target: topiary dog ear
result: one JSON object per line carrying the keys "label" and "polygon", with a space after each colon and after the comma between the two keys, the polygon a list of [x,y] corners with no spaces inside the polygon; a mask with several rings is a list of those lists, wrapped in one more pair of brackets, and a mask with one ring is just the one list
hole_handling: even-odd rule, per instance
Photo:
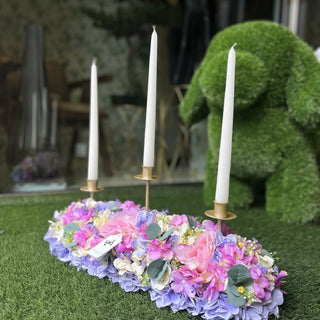
{"label": "topiary dog ear", "polygon": [[320,121],[320,64],[317,60],[315,55],[311,48],[305,43],[299,40],[295,44],[294,48],[293,65],[290,71],[290,74],[286,86],[286,91],[287,103],[289,111],[289,115],[303,127],[306,128],[311,129],[315,128]]}
{"label": "topiary dog ear", "polygon": [[[246,51],[236,50],[236,63],[235,86],[235,109],[245,109],[254,103],[267,89],[268,72],[263,61],[256,56]],[[223,108],[226,78],[227,61],[228,57],[228,51],[221,51],[210,59],[206,61],[207,62],[201,66],[203,71],[199,79],[200,86],[204,94],[210,103],[215,107]]]}

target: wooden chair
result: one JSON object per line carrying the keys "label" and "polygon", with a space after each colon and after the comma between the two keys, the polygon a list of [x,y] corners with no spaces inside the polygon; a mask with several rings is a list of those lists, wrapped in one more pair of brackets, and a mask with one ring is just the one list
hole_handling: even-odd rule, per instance
{"label": "wooden chair", "polygon": [[[57,100],[58,117],[63,121],[63,124],[72,128],[72,138],[69,152],[67,160],[67,170],[71,172],[73,158],[75,151],[75,147],[81,129],[89,127],[89,114],[90,108],[89,104],[90,94],[90,79],[71,83],[67,83],[64,66],[51,61],[46,64],[46,68],[48,83],[49,98]],[[99,148],[103,160],[102,165],[103,172],[108,176],[112,176],[113,174],[111,169],[109,153],[107,149],[107,139],[104,133],[102,120],[107,119],[109,115],[104,111],[100,111],[99,116]],[[71,91],[78,88],[82,89],[81,100],[79,103],[71,102],[70,97]],[[109,75],[98,76],[98,82],[109,82],[113,79]]]}

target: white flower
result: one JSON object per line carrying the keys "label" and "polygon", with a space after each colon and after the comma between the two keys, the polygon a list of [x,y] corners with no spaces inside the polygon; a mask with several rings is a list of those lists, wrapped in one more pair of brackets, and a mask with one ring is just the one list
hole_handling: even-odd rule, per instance
{"label": "white flower", "polygon": [[87,208],[91,208],[96,206],[97,202],[93,199],[92,198],[88,198],[86,201],[86,204]]}
{"label": "white flower", "polygon": [[258,255],[259,264],[264,267],[269,268],[267,269],[272,268],[272,267],[274,263],[274,259],[271,257],[267,255],[261,256],[262,255]]}
{"label": "white flower", "polygon": [[124,275],[127,271],[127,267],[132,263],[128,260],[119,258],[116,258],[113,263],[115,268],[117,268],[119,271],[119,275]]}
{"label": "white flower", "polygon": [[162,290],[169,284],[171,272],[171,269],[168,265],[167,268],[162,277],[154,284],[154,288],[158,290]]}
{"label": "white flower", "polygon": [[136,274],[137,276],[141,276],[142,275],[144,271],[144,266],[143,268],[141,264],[138,264],[134,262],[134,263],[131,264],[126,266],[126,270],[129,272]]}

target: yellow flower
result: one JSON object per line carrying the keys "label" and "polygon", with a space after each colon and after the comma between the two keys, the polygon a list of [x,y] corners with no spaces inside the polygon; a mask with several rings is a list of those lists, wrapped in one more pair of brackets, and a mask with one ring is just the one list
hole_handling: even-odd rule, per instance
{"label": "yellow flower", "polygon": [[238,242],[238,244],[237,244],[240,249],[241,249],[244,244],[245,243]]}
{"label": "yellow flower", "polygon": [[242,294],[242,292],[243,294],[245,290],[243,286],[239,286],[238,288],[238,292]]}

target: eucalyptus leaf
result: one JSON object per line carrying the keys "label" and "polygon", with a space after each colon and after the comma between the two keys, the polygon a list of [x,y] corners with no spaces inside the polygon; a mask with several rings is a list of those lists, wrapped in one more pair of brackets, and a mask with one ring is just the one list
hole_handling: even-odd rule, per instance
{"label": "eucalyptus leaf", "polygon": [[231,267],[228,271],[228,275],[235,283],[239,285],[242,281],[246,281],[247,279],[251,279],[249,271],[244,265],[239,265],[241,264]]}
{"label": "eucalyptus leaf", "polygon": [[162,272],[163,275],[164,271],[163,270],[167,263],[166,262],[166,261],[160,258],[159,259],[152,261],[147,268],[147,272],[150,278],[152,279],[156,279]]}
{"label": "eucalyptus leaf", "polygon": [[272,258],[272,256],[266,249],[262,249],[261,252],[261,256],[265,256],[266,255],[271,258]]}
{"label": "eucalyptus leaf", "polygon": [[161,229],[159,225],[155,223],[151,223],[150,226],[149,224],[146,230],[146,233],[149,239],[152,240],[156,239],[159,234],[161,233]]}
{"label": "eucalyptus leaf", "polygon": [[65,241],[64,246],[69,248],[74,246],[78,244],[77,242],[73,241],[71,242],[66,242]]}
{"label": "eucalyptus leaf", "polygon": [[245,279],[237,282],[237,285],[240,286],[246,287],[250,285],[255,281],[250,277],[250,278]]}
{"label": "eucalyptus leaf", "polygon": [[174,230],[174,228],[171,228],[168,230],[159,238],[156,240],[162,241],[166,239],[171,235]]}
{"label": "eucalyptus leaf", "polygon": [[64,227],[64,231],[65,233],[74,232],[80,229],[79,225],[78,225],[75,223],[69,223]]}
{"label": "eucalyptus leaf", "polygon": [[227,288],[227,294],[229,302],[234,306],[238,307],[244,305],[246,301],[246,299],[241,295],[235,295],[229,286]]}
{"label": "eucalyptus leaf", "polygon": [[[64,228],[64,232],[65,238],[73,238],[72,234],[81,228],[75,223],[68,223]],[[64,242],[65,247],[69,247],[67,248],[74,246],[78,244],[76,241],[73,241],[69,242]]]}
{"label": "eucalyptus leaf", "polygon": [[239,291],[238,290],[238,286],[234,285],[230,285],[230,287],[228,284],[227,288],[229,288],[230,292],[234,295],[238,297],[239,296],[241,295]]}
{"label": "eucalyptus leaf", "polygon": [[190,216],[188,215],[187,217],[190,228],[193,229],[197,227],[196,221]]}
{"label": "eucalyptus leaf", "polygon": [[163,265],[162,269],[159,273],[155,279],[156,281],[160,280],[166,271],[168,267],[167,261],[165,261],[165,263]]}

